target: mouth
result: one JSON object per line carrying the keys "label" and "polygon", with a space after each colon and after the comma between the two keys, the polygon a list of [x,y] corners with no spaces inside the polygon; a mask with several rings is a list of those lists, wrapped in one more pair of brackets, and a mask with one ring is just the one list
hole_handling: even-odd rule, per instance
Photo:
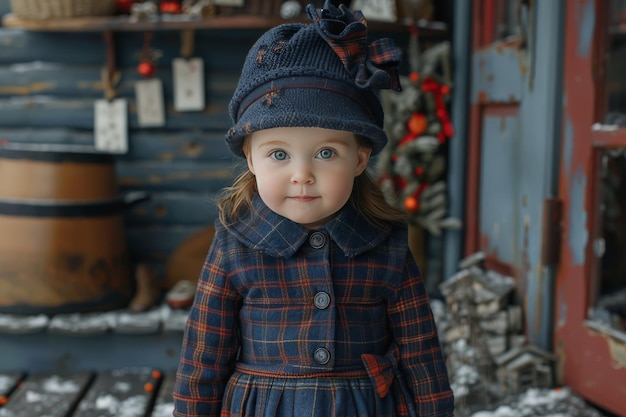
{"label": "mouth", "polygon": [[293,196],[288,198],[290,199],[297,202],[309,202],[314,200],[318,198],[319,197],[309,196]]}

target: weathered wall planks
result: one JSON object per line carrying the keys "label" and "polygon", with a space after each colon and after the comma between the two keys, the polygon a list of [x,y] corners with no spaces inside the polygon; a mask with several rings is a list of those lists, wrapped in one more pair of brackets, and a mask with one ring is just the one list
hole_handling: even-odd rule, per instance
{"label": "weathered wall planks", "polygon": [[[191,234],[214,221],[217,215],[215,200],[221,188],[231,183],[239,168],[224,142],[224,134],[230,125],[227,110],[228,102],[235,87],[245,54],[260,32],[255,30],[199,30],[194,33],[195,47],[194,55],[204,59],[206,110],[198,112],[176,112],[173,107],[172,59],[180,56],[181,36],[179,31],[114,33],[115,60],[121,76],[116,88],[117,97],[126,97],[129,103],[129,153],[115,157],[120,191],[143,190],[150,192],[150,200],[133,206],[126,214],[127,238],[132,258],[135,262],[148,261],[161,270],[170,253]],[[27,31],[0,27],[0,140],[23,143],[93,144],[93,101],[103,97],[102,69],[106,67],[107,50],[104,35],[99,32],[72,33]],[[134,85],[141,78],[137,73],[138,55],[147,39],[151,47],[161,52],[156,75],[163,82],[166,107],[166,125],[158,128],[142,128],[137,124]],[[0,0],[0,15],[10,11],[9,0]]]}

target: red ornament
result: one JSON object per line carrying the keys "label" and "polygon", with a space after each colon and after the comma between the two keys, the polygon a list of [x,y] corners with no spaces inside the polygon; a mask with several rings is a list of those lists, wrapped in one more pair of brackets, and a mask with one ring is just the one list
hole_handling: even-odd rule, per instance
{"label": "red ornament", "polygon": [[425,115],[421,113],[414,112],[407,123],[408,130],[415,136],[419,136],[425,132],[427,128],[428,124],[427,119]]}
{"label": "red ornament", "polygon": [[161,1],[160,6],[160,11],[163,13],[179,13],[182,11],[182,7],[180,2],[178,1],[171,0],[167,1]]}
{"label": "red ornament", "polygon": [[412,142],[416,137],[413,133],[409,132],[398,142],[397,146],[399,147],[402,146],[407,143]]}
{"label": "red ornament", "polygon": [[408,184],[408,182],[403,178],[399,176],[395,176],[397,177],[394,177],[395,188],[398,190],[404,190]]}
{"label": "red ornament", "polygon": [[117,0],[116,3],[116,8],[118,13],[123,14],[130,14],[131,8],[133,3],[135,3],[135,0]]}
{"label": "red ornament", "polygon": [[436,81],[433,79],[429,77],[427,77],[427,78],[423,80],[421,87],[422,91],[427,92],[436,92],[440,90],[440,84]]}
{"label": "red ornament", "polygon": [[141,61],[138,66],[137,68],[137,72],[142,76],[147,78],[151,77],[155,74],[156,70],[156,69],[153,62],[149,61]]}
{"label": "red ornament", "polygon": [[413,196],[408,196],[404,201],[404,207],[410,212],[414,212],[418,210],[419,206],[419,202],[417,198]]}

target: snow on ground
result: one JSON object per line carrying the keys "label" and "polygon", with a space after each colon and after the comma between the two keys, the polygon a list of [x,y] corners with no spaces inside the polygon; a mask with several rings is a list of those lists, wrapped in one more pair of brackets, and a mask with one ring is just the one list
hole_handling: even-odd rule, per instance
{"label": "snow on ground", "polygon": [[576,395],[569,388],[565,387],[563,388],[549,389],[530,389],[520,395],[515,399],[506,404],[502,404],[492,411],[478,411],[468,414],[472,417],[602,417],[603,415],[595,409],[586,404],[584,400]]}

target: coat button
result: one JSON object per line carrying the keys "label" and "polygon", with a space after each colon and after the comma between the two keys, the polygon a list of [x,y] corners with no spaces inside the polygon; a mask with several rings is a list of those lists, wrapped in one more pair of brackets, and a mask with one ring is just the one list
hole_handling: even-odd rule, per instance
{"label": "coat button", "polygon": [[330,295],[325,292],[318,292],[314,297],[314,303],[315,307],[321,310],[325,309],[329,306],[330,302]]}
{"label": "coat button", "polygon": [[322,248],[325,244],[326,240],[326,238],[324,234],[320,232],[316,232],[312,233],[309,239],[309,243],[313,248],[318,249]]}
{"label": "coat button", "polygon": [[326,365],[330,360],[330,353],[327,349],[323,348],[319,348],[315,350],[314,355],[314,359],[317,364],[322,365]]}

